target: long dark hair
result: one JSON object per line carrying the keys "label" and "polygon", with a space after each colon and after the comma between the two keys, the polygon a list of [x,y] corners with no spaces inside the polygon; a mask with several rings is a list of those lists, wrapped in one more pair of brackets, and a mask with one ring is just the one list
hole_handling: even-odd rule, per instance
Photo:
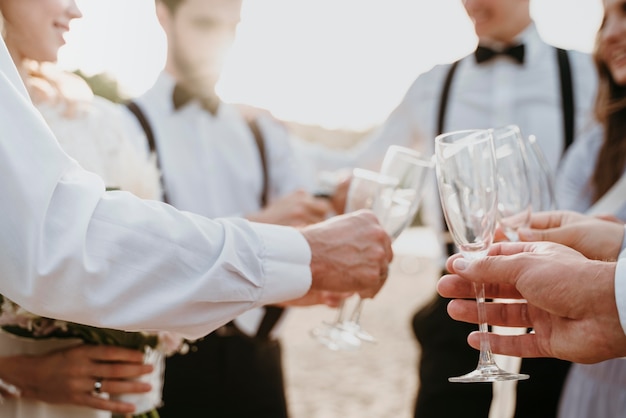
{"label": "long dark hair", "polygon": [[603,196],[619,179],[623,173],[626,162],[626,87],[618,85],[614,80],[602,57],[601,39],[602,27],[597,34],[593,56],[599,77],[598,92],[596,98],[594,110],[595,117],[604,126],[604,134],[603,143],[598,155],[592,179],[594,202]]}

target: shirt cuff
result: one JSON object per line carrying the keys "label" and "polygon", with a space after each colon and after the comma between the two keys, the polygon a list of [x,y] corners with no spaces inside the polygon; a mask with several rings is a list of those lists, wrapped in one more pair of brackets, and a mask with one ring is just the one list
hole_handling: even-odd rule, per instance
{"label": "shirt cuff", "polygon": [[264,290],[258,301],[260,305],[272,304],[298,298],[306,294],[310,289],[312,282],[312,278],[310,266],[311,258],[310,246],[300,231],[294,228],[257,223],[254,228],[263,242],[265,251],[263,269],[265,277],[265,283]]}
{"label": "shirt cuff", "polygon": [[618,311],[620,322],[625,333],[626,333],[626,258],[620,258],[617,263],[615,273],[615,293],[616,303]]}

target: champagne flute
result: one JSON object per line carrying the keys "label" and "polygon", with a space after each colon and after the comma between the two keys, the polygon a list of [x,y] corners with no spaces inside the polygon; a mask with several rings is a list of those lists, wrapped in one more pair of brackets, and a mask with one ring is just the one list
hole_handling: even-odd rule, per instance
{"label": "champagne flute", "polygon": [[533,211],[542,211],[553,210],[557,207],[554,175],[538,143],[535,135],[529,135],[525,140],[529,170],[529,179],[531,183],[531,203]]}
{"label": "champagne flute", "polygon": [[531,193],[526,152],[521,131],[517,125],[509,125],[492,130],[495,155],[497,192],[497,207],[498,223],[502,231],[510,241],[519,241],[517,229],[529,226],[531,213]]}
{"label": "champagne flute", "polygon": [[[467,130],[441,134],[435,139],[436,172],[441,202],[447,225],[452,236],[463,257],[470,259],[479,259],[486,256],[493,240],[497,216],[497,195],[495,155],[491,130]],[[480,354],[476,370],[461,376],[448,378],[450,382],[487,382],[528,379],[528,375],[507,372],[499,368],[494,359],[489,342],[485,306],[485,294],[484,285],[474,285],[478,310],[480,337]]]}
{"label": "champagne flute", "polygon": [[[389,204],[381,204],[378,208],[380,213],[375,212],[381,224],[389,235],[392,241],[396,239],[406,227],[410,225],[415,217],[421,201],[424,183],[428,173],[433,167],[432,159],[427,159],[414,149],[393,145],[387,149],[380,172],[385,175],[398,179],[398,183],[390,197]],[[360,323],[360,319],[365,299],[359,297],[356,305],[349,317],[341,323],[341,327],[364,341],[375,342],[376,340],[371,334],[363,329]]]}
{"label": "champagne flute", "polygon": [[[352,176],[348,190],[345,209],[345,213],[368,208],[378,215],[385,212],[389,206],[390,198],[397,183],[398,179],[369,170],[356,168],[352,171]],[[325,322],[320,326],[313,329],[311,333],[314,338],[332,350],[353,350],[359,348],[361,340],[342,326],[345,309],[345,299],[339,307],[336,319],[332,323]]]}

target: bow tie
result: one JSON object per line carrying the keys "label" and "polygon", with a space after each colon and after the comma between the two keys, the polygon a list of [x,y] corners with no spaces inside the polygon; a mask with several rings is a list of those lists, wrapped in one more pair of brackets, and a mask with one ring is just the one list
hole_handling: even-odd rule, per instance
{"label": "bow tie", "polygon": [[480,64],[486,62],[499,55],[508,56],[512,58],[519,64],[523,64],[524,60],[525,48],[523,44],[520,44],[515,46],[507,48],[501,51],[496,51],[488,47],[478,46],[475,52],[475,58],[477,63]]}
{"label": "bow tie", "polygon": [[172,99],[174,110],[179,110],[190,102],[193,101],[198,101],[203,108],[212,114],[216,113],[219,106],[219,100],[213,98],[201,97],[194,94],[181,85],[180,84],[176,84],[173,90]]}

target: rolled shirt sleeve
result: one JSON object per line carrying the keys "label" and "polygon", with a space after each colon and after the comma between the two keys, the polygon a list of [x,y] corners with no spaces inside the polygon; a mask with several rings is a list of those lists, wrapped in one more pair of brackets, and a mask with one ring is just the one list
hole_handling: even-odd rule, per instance
{"label": "rolled shirt sleeve", "polygon": [[250,308],[304,295],[311,283],[310,250],[301,232],[291,228],[256,224],[234,219],[212,220],[179,211],[163,203],[142,200],[127,192],[106,192],[100,178],[84,170],[64,153],[25,93],[4,45],[0,40],[0,196],[0,243],[0,292],[34,313],[90,325],[128,330],[172,330],[192,339],[204,335]]}

